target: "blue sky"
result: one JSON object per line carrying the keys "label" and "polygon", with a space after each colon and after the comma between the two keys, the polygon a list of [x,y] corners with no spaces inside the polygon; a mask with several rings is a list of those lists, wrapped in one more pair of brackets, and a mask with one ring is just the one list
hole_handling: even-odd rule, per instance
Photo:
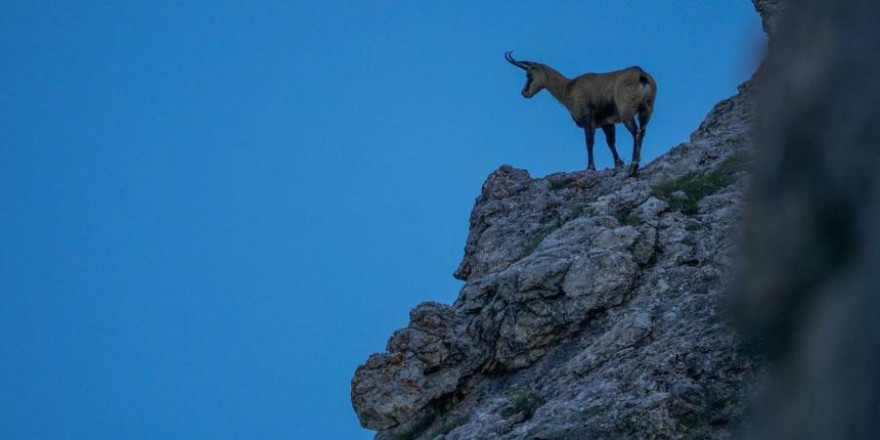
{"label": "blue sky", "polygon": [[[656,110],[643,147],[644,163],[686,139],[715,102],[732,94],[755,68],[763,42],[759,20],[748,1],[490,2],[323,1],[101,2],[6,1],[0,7],[0,299],[0,439],[369,439],[373,433],[361,429],[349,403],[349,381],[356,365],[383,347],[392,331],[407,324],[409,310],[422,300],[453,302],[461,283],[451,277],[462,255],[471,206],[485,176],[503,162],[529,169],[533,176],[585,168],[583,135],[547,93],[522,100],[523,73],[502,60],[506,49],[523,59],[548,63],[568,76],[640,65],[655,76],[659,87]],[[609,167],[612,161],[600,134],[596,150],[598,167]],[[630,161],[630,137],[620,129],[618,146],[624,159]]]}

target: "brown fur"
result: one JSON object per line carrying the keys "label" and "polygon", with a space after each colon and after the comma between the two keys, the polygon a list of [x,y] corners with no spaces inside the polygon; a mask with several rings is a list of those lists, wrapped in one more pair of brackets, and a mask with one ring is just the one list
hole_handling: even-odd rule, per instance
{"label": "brown fur", "polygon": [[636,172],[639,166],[641,145],[647,124],[652,116],[657,87],[653,77],[639,67],[632,67],[608,73],[587,73],[570,80],[546,64],[514,60],[510,52],[505,56],[508,61],[527,72],[527,81],[522,92],[523,97],[530,98],[545,88],[562,104],[568,109],[575,123],[585,130],[588,155],[588,169],[595,169],[592,151],[595,130],[602,127],[605,132],[607,141],[615,160],[615,166],[623,166],[623,162],[617,153],[614,143],[614,124],[623,123],[633,136],[634,142],[632,161],[632,173]]}

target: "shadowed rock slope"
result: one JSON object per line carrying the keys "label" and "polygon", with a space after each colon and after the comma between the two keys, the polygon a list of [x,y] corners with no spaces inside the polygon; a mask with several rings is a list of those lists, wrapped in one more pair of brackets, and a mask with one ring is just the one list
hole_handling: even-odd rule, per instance
{"label": "shadowed rock slope", "polygon": [[408,327],[396,331],[388,341],[386,352],[373,355],[357,369],[351,384],[353,406],[363,426],[377,431],[378,440],[415,439],[732,439],[761,368],[745,350],[726,318],[723,295],[742,221],[751,150],[752,90],[747,82],[736,96],[718,103],[690,139],[649,164],[636,178],[614,171],[563,173],[535,179],[525,170],[503,166],[489,175],[472,211],[465,255],[454,276],[466,282],[453,306],[427,302],[412,310]]}

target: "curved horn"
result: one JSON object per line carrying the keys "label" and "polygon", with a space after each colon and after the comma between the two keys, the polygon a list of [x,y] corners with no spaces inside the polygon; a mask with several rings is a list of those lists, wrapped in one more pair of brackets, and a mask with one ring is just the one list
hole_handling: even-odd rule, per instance
{"label": "curved horn", "polygon": [[515,60],[512,56],[512,51],[505,52],[505,59],[509,62],[515,66],[520,68],[524,70],[528,70],[532,63],[527,61],[519,61]]}

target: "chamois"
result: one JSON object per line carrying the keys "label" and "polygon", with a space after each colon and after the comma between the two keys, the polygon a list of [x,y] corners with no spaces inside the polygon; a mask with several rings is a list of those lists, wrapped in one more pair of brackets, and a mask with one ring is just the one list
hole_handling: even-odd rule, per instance
{"label": "chamois", "polygon": [[613,155],[615,168],[624,167],[625,163],[621,160],[615,146],[615,123],[623,123],[634,139],[631,169],[631,173],[635,174],[639,167],[641,146],[647,125],[652,114],[657,88],[653,77],[638,66],[601,74],[587,73],[572,79],[566,78],[550,66],[536,62],[515,60],[510,51],[505,54],[505,60],[527,72],[527,80],[521,93],[523,97],[530,98],[544,89],[548,89],[555,99],[568,109],[575,123],[585,131],[588,157],[587,170],[595,170],[593,148],[596,128],[600,128],[604,131],[607,143]]}

